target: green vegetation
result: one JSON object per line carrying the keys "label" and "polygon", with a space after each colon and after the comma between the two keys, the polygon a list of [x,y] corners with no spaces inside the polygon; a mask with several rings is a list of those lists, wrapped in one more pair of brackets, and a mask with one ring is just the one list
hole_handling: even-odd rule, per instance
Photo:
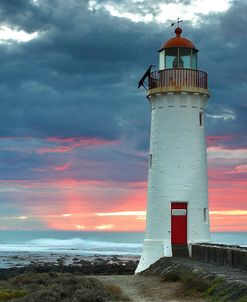
{"label": "green vegetation", "polygon": [[171,271],[163,276],[162,279],[163,282],[180,282],[181,286],[179,292],[178,290],[178,295],[182,296],[186,296],[191,298],[196,297],[200,297],[212,302],[232,302],[230,301],[239,302],[247,302],[247,298],[244,294],[244,290],[236,288],[234,284],[228,284],[221,278],[216,278],[210,281],[204,278],[197,273],[193,273],[178,271]]}
{"label": "green vegetation", "polygon": [[223,283],[224,281],[225,280],[221,278],[217,278],[215,279],[210,283],[210,287],[206,290],[205,295],[205,296],[209,296],[208,297],[213,295],[215,291],[217,291]]}
{"label": "green vegetation", "polygon": [[14,298],[18,298],[26,296],[28,293],[28,291],[24,289],[15,289],[17,290],[11,289],[1,289],[0,292],[0,301],[7,301]]}
{"label": "green vegetation", "polygon": [[207,290],[208,290],[210,286],[210,282],[197,275],[192,273],[192,274],[186,276],[181,280],[184,288],[186,292],[190,292],[203,293]]}
{"label": "green vegetation", "polygon": [[164,277],[163,275],[162,280],[164,282],[177,282],[181,280],[180,275],[175,272],[171,272],[167,273]]}
{"label": "green vegetation", "polygon": [[239,285],[233,283],[229,284],[225,282],[223,278],[216,278],[211,282],[210,286],[206,292],[205,290],[204,297],[206,298],[210,301],[215,302],[227,302],[231,301],[238,302],[247,302],[247,298],[246,289],[240,288]]}
{"label": "green vegetation", "polygon": [[129,297],[123,293],[122,289],[118,286],[110,283],[106,283],[105,285],[104,283],[104,289],[109,293],[110,293],[112,301],[130,301]]}
{"label": "green vegetation", "polygon": [[7,281],[0,284],[0,302],[4,301],[19,302],[76,302],[93,302],[116,301],[129,301],[128,297],[124,295],[120,287],[114,285],[109,283],[103,284],[98,280],[96,278],[80,276],[68,273],[29,273],[19,275]]}
{"label": "green vegetation", "polygon": [[237,302],[247,302],[247,297],[242,297],[244,298],[240,298]]}
{"label": "green vegetation", "polygon": [[196,293],[196,296],[202,296],[203,293],[210,287],[210,283],[206,280],[201,277],[197,274],[193,273],[181,272],[169,272],[164,276],[162,277],[162,281],[167,282],[179,282],[181,283],[181,287],[178,293],[182,296],[194,296]]}

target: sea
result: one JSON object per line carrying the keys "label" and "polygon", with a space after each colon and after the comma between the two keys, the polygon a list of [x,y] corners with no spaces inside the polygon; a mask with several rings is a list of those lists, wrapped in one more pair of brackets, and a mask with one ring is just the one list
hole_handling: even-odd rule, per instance
{"label": "sea", "polygon": [[[8,262],[6,259],[17,259],[23,255],[47,257],[49,255],[70,255],[83,256],[116,255],[124,257],[132,256],[137,257],[141,255],[144,236],[144,232],[93,232],[71,231],[8,231],[2,230],[0,233],[0,268],[15,265],[16,261]],[[247,232],[217,232],[211,233],[211,243],[242,246],[243,247],[247,247]]]}

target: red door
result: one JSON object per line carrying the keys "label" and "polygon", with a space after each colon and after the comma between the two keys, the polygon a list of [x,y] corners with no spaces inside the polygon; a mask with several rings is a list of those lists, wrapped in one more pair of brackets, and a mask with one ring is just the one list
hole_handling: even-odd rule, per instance
{"label": "red door", "polygon": [[174,244],[187,244],[187,203],[172,203],[171,206],[171,243]]}

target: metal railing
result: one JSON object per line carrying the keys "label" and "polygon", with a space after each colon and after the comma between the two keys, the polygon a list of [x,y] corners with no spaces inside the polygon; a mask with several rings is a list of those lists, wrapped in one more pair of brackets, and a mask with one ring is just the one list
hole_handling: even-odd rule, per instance
{"label": "metal railing", "polygon": [[191,69],[180,68],[176,69],[166,69],[152,72],[149,76],[148,81],[148,89],[152,89],[160,87],[185,87],[198,88],[207,89],[207,73],[199,70]]}

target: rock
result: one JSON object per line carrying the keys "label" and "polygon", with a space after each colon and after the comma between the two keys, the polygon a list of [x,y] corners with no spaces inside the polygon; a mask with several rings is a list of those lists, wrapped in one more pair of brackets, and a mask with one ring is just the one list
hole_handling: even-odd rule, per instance
{"label": "rock", "polygon": [[29,272],[35,272],[39,273],[48,272],[46,273],[53,272],[62,272],[75,273],[81,275],[123,275],[134,274],[136,267],[136,263],[132,261],[129,261],[117,263],[113,263],[109,264],[107,260],[99,261],[94,264],[87,260],[80,260],[77,262],[69,265],[65,265],[63,261],[59,261],[60,257],[56,264],[47,262],[31,264],[23,267],[14,267],[6,269],[0,269],[0,280],[5,280],[24,273]]}
{"label": "rock", "polygon": [[197,261],[192,259],[178,258],[166,258],[164,257],[159,260],[153,264],[146,270],[140,273],[140,275],[149,276],[159,276],[164,278],[170,274],[178,276],[180,280],[186,279],[189,276],[193,276],[196,280],[200,280],[204,281],[209,284],[211,294],[210,298],[214,299],[214,301],[237,301],[242,298],[244,300],[247,296],[247,277],[246,272],[230,268],[222,267],[207,263]]}

